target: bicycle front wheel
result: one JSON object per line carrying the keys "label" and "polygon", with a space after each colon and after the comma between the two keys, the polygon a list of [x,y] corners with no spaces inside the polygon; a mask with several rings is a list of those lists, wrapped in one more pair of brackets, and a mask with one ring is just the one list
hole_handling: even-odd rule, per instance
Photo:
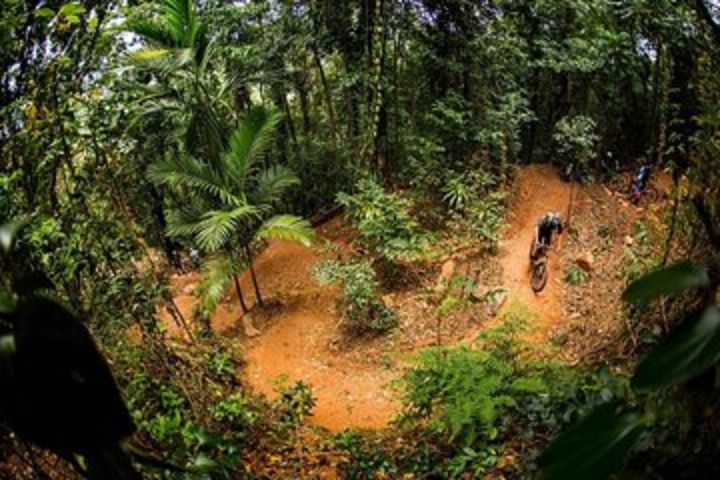
{"label": "bicycle front wheel", "polygon": [[547,263],[544,261],[537,263],[534,267],[532,272],[531,285],[532,288],[535,293],[538,293],[544,289],[547,283],[549,274],[547,268]]}

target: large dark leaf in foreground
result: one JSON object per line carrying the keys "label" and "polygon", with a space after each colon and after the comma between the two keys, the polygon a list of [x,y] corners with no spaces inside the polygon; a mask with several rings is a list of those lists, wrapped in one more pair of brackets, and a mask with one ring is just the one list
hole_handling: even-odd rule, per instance
{"label": "large dark leaf in foreground", "polygon": [[646,304],[657,298],[670,295],[687,289],[708,286],[709,278],[707,272],[703,266],[690,262],[682,262],[653,272],[646,275],[629,285],[623,294],[623,301],[635,303]]}
{"label": "large dark leaf in foreground", "polygon": [[632,382],[633,386],[640,391],[645,391],[679,384],[701,373],[720,361],[720,310],[714,306],[709,306],[690,318],[679,332],[671,337],[667,342],[654,349],[642,362],[638,367]]}
{"label": "large dark leaf in foreground", "polygon": [[617,470],[622,467],[632,449],[637,443],[644,430],[641,416],[634,412],[616,414],[615,404],[601,406],[573,426],[555,440],[543,454],[540,461],[544,480],[604,480]]}
{"label": "large dark leaf in foreground", "polygon": [[10,364],[11,377],[5,400],[8,414],[15,429],[22,437],[58,451],[85,452],[116,447],[119,440],[134,432],[134,424],[123,402],[111,373],[88,331],[70,312],[53,300],[35,296],[20,303],[15,314],[15,353]]}

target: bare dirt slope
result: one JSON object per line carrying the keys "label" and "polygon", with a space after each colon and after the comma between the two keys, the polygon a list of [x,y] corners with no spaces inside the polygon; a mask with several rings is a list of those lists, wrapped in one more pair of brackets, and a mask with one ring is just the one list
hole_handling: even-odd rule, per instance
{"label": "bare dirt slope", "polygon": [[[255,389],[273,398],[276,394],[273,379],[285,377],[290,382],[300,380],[312,386],[317,402],[311,422],[335,430],[352,427],[359,428],[381,428],[387,425],[396,411],[397,404],[385,386],[398,375],[370,358],[358,358],[356,352],[337,351],[333,348],[338,336],[338,316],[334,309],[338,293],[337,288],[321,287],[313,279],[312,268],[321,258],[316,252],[292,242],[274,241],[261,256],[256,265],[259,280],[271,298],[283,292],[283,302],[269,327],[257,338],[250,341],[245,354],[246,366],[244,376]],[[288,281],[293,288],[287,289]]]}

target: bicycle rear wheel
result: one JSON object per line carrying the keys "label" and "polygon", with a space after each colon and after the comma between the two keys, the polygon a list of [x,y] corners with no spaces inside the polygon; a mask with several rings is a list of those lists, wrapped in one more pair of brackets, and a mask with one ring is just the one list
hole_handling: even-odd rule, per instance
{"label": "bicycle rear wheel", "polygon": [[531,286],[534,292],[538,293],[543,290],[547,283],[549,274],[547,268],[547,262],[543,260],[536,263],[533,268],[531,282]]}
{"label": "bicycle rear wheel", "polygon": [[650,204],[657,202],[660,198],[660,194],[656,187],[648,186],[646,190],[643,194],[643,202]]}

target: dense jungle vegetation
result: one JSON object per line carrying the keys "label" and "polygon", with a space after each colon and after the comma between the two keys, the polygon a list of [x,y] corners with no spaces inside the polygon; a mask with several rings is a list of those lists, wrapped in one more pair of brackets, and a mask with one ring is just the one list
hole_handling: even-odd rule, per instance
{"label": "dense jungle vegetation", "polygon": [[[720,3],[714,0],[1,0],[0,31],[0,479],[250,479],[273,478],[422,479],[446,478],[646,479],[720,478],[720,127]],[[548,284],[540,293],[531,292],[528,252],[538,215],[559,210],[566,230],[549,251]],[[653,197],[628,198],[628,187],[641,163],[650,167]]]}

